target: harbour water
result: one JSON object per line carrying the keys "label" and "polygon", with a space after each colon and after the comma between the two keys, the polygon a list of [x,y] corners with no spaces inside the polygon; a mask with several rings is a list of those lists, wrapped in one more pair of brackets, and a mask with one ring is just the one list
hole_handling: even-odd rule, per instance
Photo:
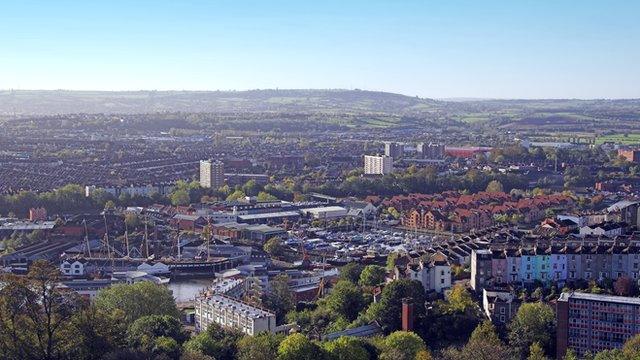
{"label": "harbour water", "polygon": [[168,285],[168,287],[173,293],[174,298],[178,303],[185,302],[193,300],[200,291],[210,285],[213,279],[214,278],[205,278],[185,279],[172,279]]}

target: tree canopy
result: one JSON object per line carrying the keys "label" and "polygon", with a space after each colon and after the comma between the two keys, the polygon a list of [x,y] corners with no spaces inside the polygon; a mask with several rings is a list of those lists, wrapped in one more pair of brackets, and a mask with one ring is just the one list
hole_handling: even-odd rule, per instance
{"label": "tree canopy", "polygon": [[119,311],[124,315],[123,319],[125,323],[130,324],[141,317],[149,315],[168,315],[178,318],[179,314],[171,292],[165,287],[146,281],[131,284],[117,284],[110,287],[99,292],[95,299],[95,306],[99,309],[108,313],[115,311]]}

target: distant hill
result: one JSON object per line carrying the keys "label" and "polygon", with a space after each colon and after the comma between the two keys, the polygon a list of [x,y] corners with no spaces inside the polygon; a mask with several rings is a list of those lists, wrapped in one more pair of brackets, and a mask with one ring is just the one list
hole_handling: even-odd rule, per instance
{"label": "distant hill", "polygon": [[81,113],[128,114],[166,112],[197,112],[220,113],[255,112],[355,113],[367,112],[404,115],[417,114],[431,110],[437,101],[383,92],[352,90],[261,90],[239,91],[118,91],[114,92],[100,91],[70,91],[6,90],[0,92],[0,115],[51,115]]}
{"label": "distant hill", "polygon": [[68,114],[102,114],[102,120],[76,119],[78,123],[110,124],[112,113],[127,116],[131,124],[137,123],[156,128],[178,127],[183,121],[186,128],[221,127],[267,130],[272,128],[306,130],[365,128],[419,128],[439,126],[451,126],[474,127],[475,131],[494,130],[500,128],[516,131],[589,132],[607,132],[640,131],[640,99],[612,100],[603,99],[585,100],[566,99],[512,100],[490,99],[463,99],[437,100],[412,97],[394,93],[358,90],[299,90],[197,91],[50,91],[8,90],[0,91],[0,122],[16,120],[15,127],[21,124],[20,119],[30,118],[43,126],[43,117],[58,119],[51,123],[54,128],[62,125],[56,122],[70,119]]}

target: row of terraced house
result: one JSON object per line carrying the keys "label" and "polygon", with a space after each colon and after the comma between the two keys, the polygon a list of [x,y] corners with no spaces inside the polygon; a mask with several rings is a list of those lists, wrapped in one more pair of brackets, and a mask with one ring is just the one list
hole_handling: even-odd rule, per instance
{"label": "row of terraced house", "polygon": [[515,248],[498,248],[478,249],[472,250],[471,263],[471,287],[476,291],[508,284],[523,285],[539,281],[543,283],[557,283],[561,285],[567,282],[582,280],[593,280],[600,281],[606,279],[614,280],[620,277],[627,277],[637,282],[640,278],[640,241],[605,241],[597,242],[570,242],[547,245],[524,246]]}
{"label": "row of terraced house", "polygon": [[383,203],[385,207],[393,207],[403,212],[402,221],[403,226],[414,229],[424,229],[436,231],[451,231],[460,233],[485,229],[495,224],[496,217],[501,216],[514,217],[524,223],[531,223],[539,221],[545,217],[547,209],[566,209],[573,206],[573,201],[570,197],[560,194],[543,195],[521,198],[516,198],[503,192],[481,192],[467,195],[454,192],[445,192],[438,194],[411,194],[404,196],[395,196]]}

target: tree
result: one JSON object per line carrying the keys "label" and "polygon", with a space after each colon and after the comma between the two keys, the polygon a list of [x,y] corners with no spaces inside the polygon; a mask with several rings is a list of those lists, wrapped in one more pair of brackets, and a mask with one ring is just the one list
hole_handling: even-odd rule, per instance
{"label": "tree", "polygon": [[614,349],[610,350],[604,350],[596,354],[593,358],[593,360],[635,360],[638,358],[631,358],[627,359],[619,349]]}
{"label": "tree", "polygon": [[286,337],[280,344],[278,348],[278,360],[313,360],[322,359],[323,357],[322,349],[300,333],[296,333]]}
{"label": "tree", "polygon": [[175,191],[170,195],[170,198],[172,205],[177,206],[185,206],[190,204],[190,198],[189,193],[187,190],[183,189],[179,189]]}
{"label": "tree", "polygon": [[554,346],[555,334],[555,317],[553,309],[549,306],[543,303],[525,303],[520,306],[516,315],[509,326],[509,341],[512,346],[518,350],[518,352],[524,356],[534,342],[537,342],[550,353]]}
{"label": "tree", "polygon": [[125,223],[129,229],[133,229],[137,228],[140,224],[140,219],[137,214],[133,213],[127,213],[125,216]]}
{"label": "tree", "polygon": [[445,358],[448,360],[502,360],[512,358],[508,348],[504,345],[498,336],[494,325],[489,321],[484,321],[475,328],[470,337],[466,345],[460,350],[450,349],[445,352]]}
{"label": "tree", "polygon": [[386,268],[376,265],[367,265],[361,272],[359,280],[359,284],[365,286],[374,286],[384,282],[386,277]]}
{"label": "tree", "polygon": [[283,335],[278,335],[266,332],[268,333],[261,333],[255,336],[245,336],[240,339],[237,344],[237,352],[238,360],[272,360],[276,358],[278,353],[278,348],[284,337]]}
{"label": "tree", "polygon": [[0,283],[4,284],[0,290],[0,345],[0,357],[10,359],[54,359],[65,356],[70,353],[73,346],[73,341],[65,337],[65,333],[72,328],[73,315],[82,309],[82,304],[77,294],[60,290],[57,285],[60,279],[60,274],[57,268],[44,260],[37,260],[32,264],[26,277],[20,278],[14,275],[7,275],[0,278]]}
{"label": "tree", "polygon": [[104,208],[104,210],[111,210],[115,209],[115,205],[114,201],[110,200],[109,200],[105,203]]}
{"label": "tree", "polygon": [[214,355],[220,352],[220,348],[219,344],[214,341],[206,332],[202,332],[185,342],[183,346],[183,352],[191,354],[200,354],[212,357],[215,359],[217,359]]}
{"label": "tree", "polygon": [[334,287],[331,292],[323,301],[328,310],[351,321],[355,320],[358,314],[365,306],[365,300],[361,291],[349,281],[344,280],[340,280]]}
{"label": "tree", "polygon": [[178,343],[175,339],[170,337],[161,336],[153,339],[153,347],[149,350],[155,359],[161,359],[164,357],[171,359],[179,359],[181,349]]}
{"label": "tree", "polygon": [[[167,315],[147,315],[139,318],[132,323],[128,331],[128,336],[129,344],[134,347],[148,352],[153,350],[156,343],[156,339],[163,337],[173,339],[177,344],[181,344],[186,340],[188,336],[183,330],[180,321],[175,317]],[[163,342],[167,345],[167,341]]]}
{"label": "tree", "polygon": [[252,179],[248,181],[242,186],[242,192],[246,194],[247,194],[247,196],[257,196],[261,188],[260,185],[257,184],[255,180]]}
{"label": "tree", "polygon": [[623,346],[622,351],[623,355],[628,359],[640,359],[640,335],[636,335],[636,336],[627,340]]}
{"label": "tree", "polygon": [[393,270],[395,266],[397,260],[399,256],[400,255],[396,252],[391,252],[393,253],[389,253],[387,257],[386,266],[387,270]]}
{"label": "tree", "polygon": [[419,351],[426,350],[426,346],[424,342],[419,336],[412,332],[402,331],[395,331],[385,338],[382,345],[382,352],[380,356],[380,360],[414,360]]}
{"label": "tree", "polygon": [[267,240],[263,246],[263,250],[272,256],[279,256],[283,255],[284,249],[284,245],[283,247],[282,240],[278,237],[273,237],[268,240]]}
{"label": "tree", "polygon": [[569,348],[566,353],[563,359],[564,360],[578,360],[578,357],[576,353],[573,349]]}
{"label": "tree", "polygon": [[237,356],[237,342],[243,336],[239,332],[225,329],[216,323],[211,323],[204,332],[202,332],[183,344],[183,349],[185,352],[198,353],[210,356],[217,360],[234,360]]}
{"label": "tree", "polygon": [[488,183],[488,184],[485,191],[488,192],[496,193],[497,192],[504,192],[504,189],[502,183],[496,180],[493,180]]}
{"label": "tree", "polygon": [[274,201],[278,200],[279,199],[275,196],[269,193],[262,191],[258,193],[257,197],[257,201],[261,202]]}
{"label": "tree", "polygon": [[123,320],[126,324],[130,324],[141,317],[149,315],[167,315],[175,317],[179,317],[179,313],[172,295],[170,291],[165,287],[147,281],[131,284],[118,284],[106,289],[100,291],[95,299],[95,306],[99,309],[108,313],[115,311],[120,311],[124,316]]}
{"label": "tree", "polygon": [[339,269],[339,277],[341,280],[345,280],[350,282],[356,284],[360,278],[362,272],[364,268],[360,263],[352,262],[344,266]]}
{"label": "tree", "polygon": [[65,334],[69,339],[73,339],[70,351],[69,358],[78,359],[100,359],[106,354],[117,350],[118,348],[125,347],[127,342],[126,335],[126,325],[121,322],[122,314],[115,312],[112,314],[107,314],[96,309],[95,306],[91,306],[87,309],[76,313],[72,321],[73,327]]}
{"label": "tree", "polygon": [[635,289],[633,281],[630,278],[623,276],[617,279],[614,283],[613,287],[616,294],[620,296],[629,296],[633,294]]}
{"label": "tree", "polygon": [[270,290],[263,301],[266,307],[274,311],[279,322],[282,321],[287,312],[293,309],[295,305],[295,299],[288,286],[289,277],[284,274],[280,274],[273,279],[270,283]]}
{"label": "tree", "polygon": [[327,342],[323,344],[325,350],[333,360],[367,360],[370,358],[369,353],[364,347],[361,341],[351,337],[344,336],[335,340]]}
{"label": "tree", "polygon": [[471,295],[468,291],[463,285],[458,284],[454,285],[448,298],[447,312],[452,313],[463,313],[467,311],[467,309],[471,308],[476,304],[471,297]]}
{"label": "tree", "polygon": [[227,196],[226,200],[229,201],[236,201],[240,199],[244,199],[247,195],[241,190],[237,190]]}
{"label": "tree", "polygon": [[530,346],[529,351],[529,355],[527,359],[528,360],[548,360],[548,359],[545,354],[543,349],[538,342],[535,342]]}
{"label": "tree", "polygon": [[371,304],[366,312],[366,317],[371,320],[377,320],[385,332],[391,332],[400,329],[401,325],[401,318],[402,300],[409,297],[414,303],[414,315],[416,318],[416,323],[419,323],[425,314],[425,309],[423,305],[425,302],[425,294],[424,289],[421,283],[414,280],[402,279],[396,280],[386,285],[382,291],[380,301]]}
{"label": "tree", "polygon": [[387,213],[393,217],[395,219],[399,219],[400,217],[400,213],[394,207],[390,207],[387,209]]}
{"label": "tree", "polygon": [[182,356],[181,354],[180,360],[216,360],[212,357],[201,353],[189,351],[183,351]]}

